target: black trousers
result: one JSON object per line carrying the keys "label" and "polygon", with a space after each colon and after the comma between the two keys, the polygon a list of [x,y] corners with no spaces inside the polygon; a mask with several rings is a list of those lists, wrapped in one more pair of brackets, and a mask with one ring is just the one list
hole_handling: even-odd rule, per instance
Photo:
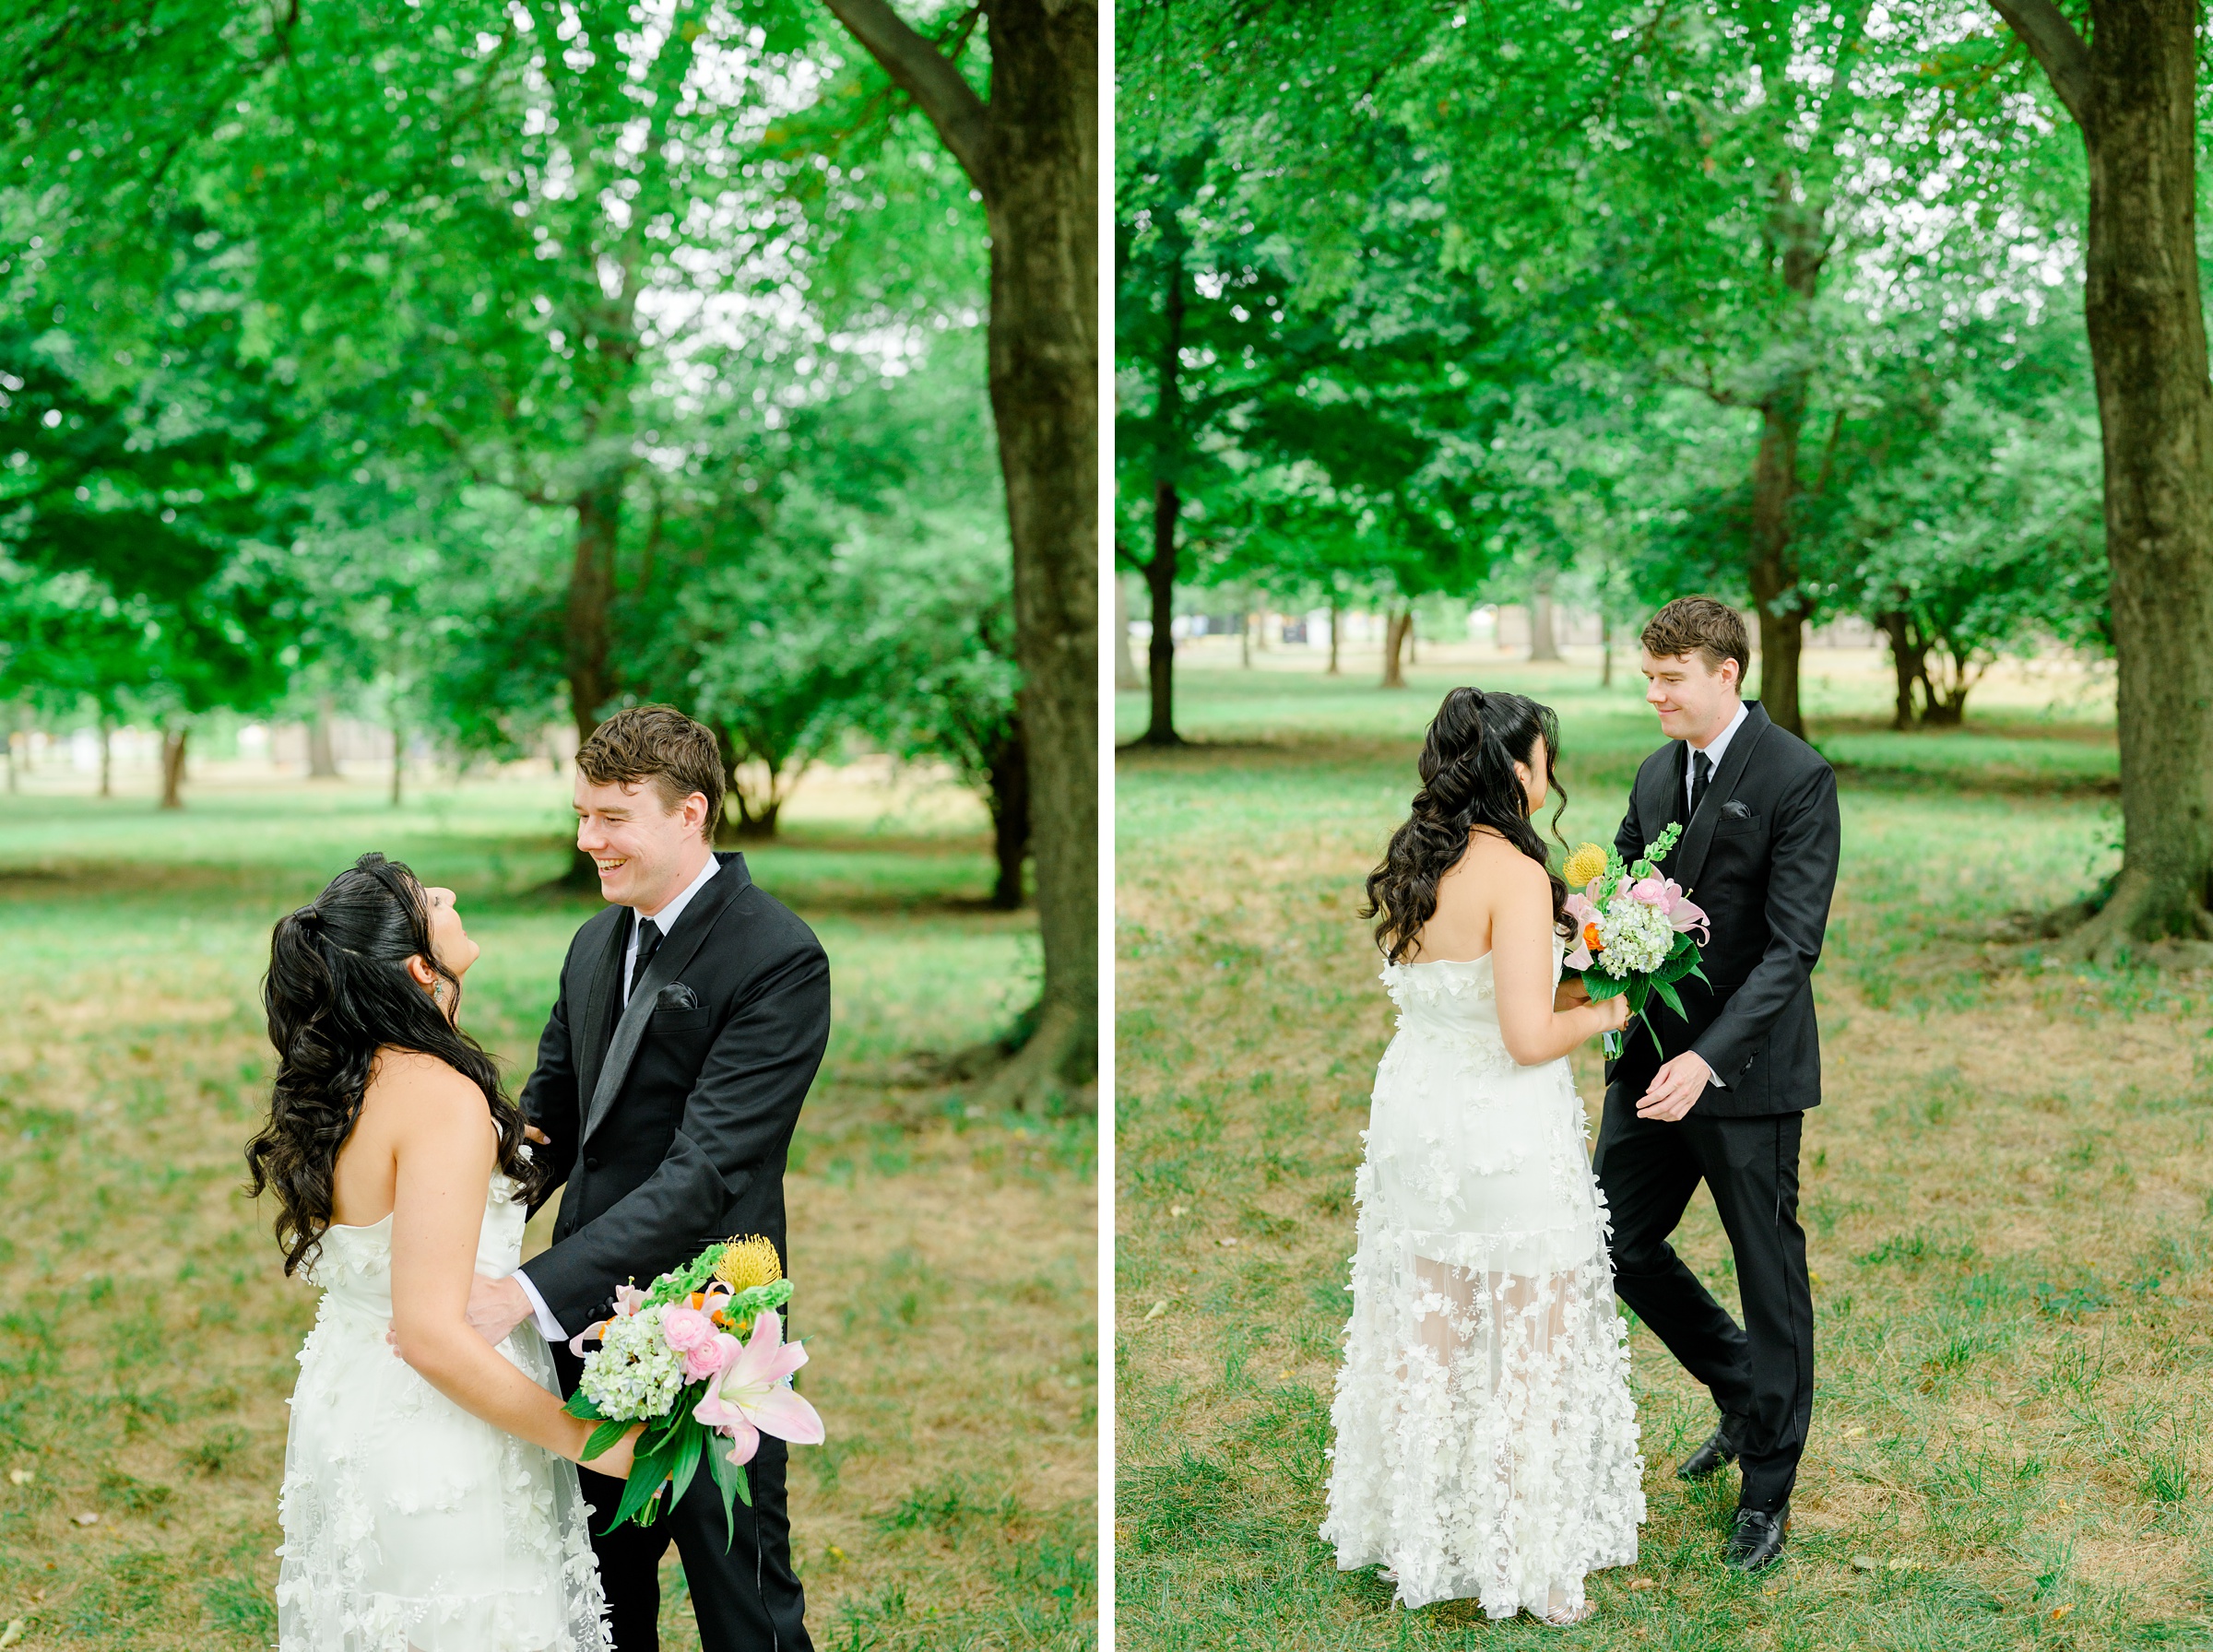
{"label": "black trousers", "polygon": [[[1641,1119],[1634,1109],[1644,1086],[1611,1085],[1607,1092],[1593,1168],[1610,1207],[1616,1292],[1740,1427],[1741,1506],[1774,1513],[1789,1500],[1810,1426],[1813,1393],[1813,1315],[1804,1231],[1797,1219],[1802,1113],[1741,1117],[1703,1116],[1698,1108],[1675,1123]],[[1733,1251],[1746,1323],[1740,1328],[1668,1243],[1701,1178],[1711,1191]]]}
{"label": "black trousers", "polygon": [[[728,1537],[719,1491],[704,1464],[680,1503],[645,1528],[628,1523],[607,1536],[600,1533],[618,1507],[623,1482],[584,1468],[578,1470],[583,1495],[595,1511],[589,1524],[610,1616],[615,1652],[658,1652],[659,1564],[672,1540],[678,1546],[704,1652],[813,1652],[804,1621],[804,1595],[790,1561],[790,1536],[786,1497],[787,1448],[782,1441],[763,1435],[760,1451],[747,1469],[754,1506],[733,1504],[734,1536]],[[553,1351],[564,1391],[573,1392],[582,1364],[563,1348]]]}

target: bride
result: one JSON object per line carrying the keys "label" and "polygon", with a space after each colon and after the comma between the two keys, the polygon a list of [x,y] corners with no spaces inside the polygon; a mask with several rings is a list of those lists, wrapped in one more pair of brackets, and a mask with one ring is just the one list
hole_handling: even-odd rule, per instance
{"label": "bride", "polygon": [[1418,760],[1423,786],[1366,888],[1400,1029],[1379,1066],[1360,1172],[1352,1309],[1331,1414],[1336,1439],[1322,1532],[1343,1571],[1379,1565],[1405,1607],[1470,1597],[1494,1620],[1529,1611],[1556,1625],[1587,1617],[1586,1573],[1634,1562],[1644,1504],[1624,1332],[1611,1284],[1604,1205],[1589,1166],[1585,1117],[1565,1058],[1583,1040],[1627,1024],[1626,1000],[1590,1004],[1576,986],[1560,988],[1565,891],[1530,820],[1552,791],[1557,723],[1550,710],[1521,696],[1459,688],[1445,697]]}
{"label": "bride", "polygon": [[[423,888],[405,867],[371,853],[276,926],[264,1000],[278,1061],[269,1119],[247,1149],[253,1194],[273,1193],[287,1274],[302,1268],[323,1292],[316,1322],[300,1352],[280,1503],[278,1615],[281,1652],[606,1652],[612,1645],[574,1467],[593,1424],[565,1414],[546,1343],[527,1321],[494,1349],[472,1332],[464,1315],[473,1276],[508,1274],[518,1265],[531,1171],[519,1113],[502,1092],[493,1061],[455,1025],[463,975],[478,955],[447,890]],[[637,1429],[592,1462],[600,1473],[627,1475]]]}

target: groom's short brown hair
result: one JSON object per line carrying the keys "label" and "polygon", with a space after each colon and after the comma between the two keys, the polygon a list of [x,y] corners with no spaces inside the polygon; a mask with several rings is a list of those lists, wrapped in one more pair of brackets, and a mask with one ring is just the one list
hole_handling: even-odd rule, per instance
{"label": "groom's short brown hair", "polygon": [[703,834],[712,844],[721,812],[726,779],[718,744],[712,731],[671,706],[652,704],[624,708],[600,724],[580,748],[574,762],[586,780],[595,785],[628,785],[651,780],[665,807],[673,811],[694,791],[708,802]]}
{"label": "groom's short brown hair", "polygon": [[1743,619],[1734,608],[1710,596],[1695,595],[1671,600],[1655,614],[1639,633],[1643,648],[1657,658],[1698,652],[1711,670],[1717,671],[1723,661],[1734,658],[1738,664],[1740,686],[1748,670],[1750,651]]}

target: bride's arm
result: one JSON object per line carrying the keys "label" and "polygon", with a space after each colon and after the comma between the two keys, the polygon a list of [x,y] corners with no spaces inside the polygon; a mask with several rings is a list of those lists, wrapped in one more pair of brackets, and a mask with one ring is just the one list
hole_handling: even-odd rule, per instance
{"label": "bride's arm", "polygon": [[1502,875],[1493,885],[1493,972],[1501,1032],[1509,1053],[1521,1066],[1542,1065],[1566,1054],[1584,1041],[1626,1023],[1627,1002],[1619,998],[1556,1010],[1553,980],[1554,922],[1549,881],[1542,866],[1518,856],[1501,859]]}
{"label": "bride's arm", "polygon": [[[560,1400],[480,1339],[467,1323],[466,1312],[496,1150],[481,1093],[473,1083],[441,1062],[420,1056],[385,1061],[375,1099],[395,1145],[396,1183],[392,1236],[393,1339],[397,1353],[443,1395],[484,1422],[575,1462],[596,1424],[566,1414]],[[588,1466],[616,1478],[627,1474],[636,1429]]]}

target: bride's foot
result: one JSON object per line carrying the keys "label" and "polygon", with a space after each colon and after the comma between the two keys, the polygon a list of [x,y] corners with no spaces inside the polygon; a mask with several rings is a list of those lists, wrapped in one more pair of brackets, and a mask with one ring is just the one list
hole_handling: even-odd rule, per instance
{"label": "bride's foot", "polygon": [[1540,1621],[1551,1626],[1567,1627],[1580,1623],[1595,1614],[1595,1605],[1587,1600],[1579,1606],[1569,1606],[1564,1597],[1556,1594],[1548,1598],[1547,1610],[1537,1614]]}

